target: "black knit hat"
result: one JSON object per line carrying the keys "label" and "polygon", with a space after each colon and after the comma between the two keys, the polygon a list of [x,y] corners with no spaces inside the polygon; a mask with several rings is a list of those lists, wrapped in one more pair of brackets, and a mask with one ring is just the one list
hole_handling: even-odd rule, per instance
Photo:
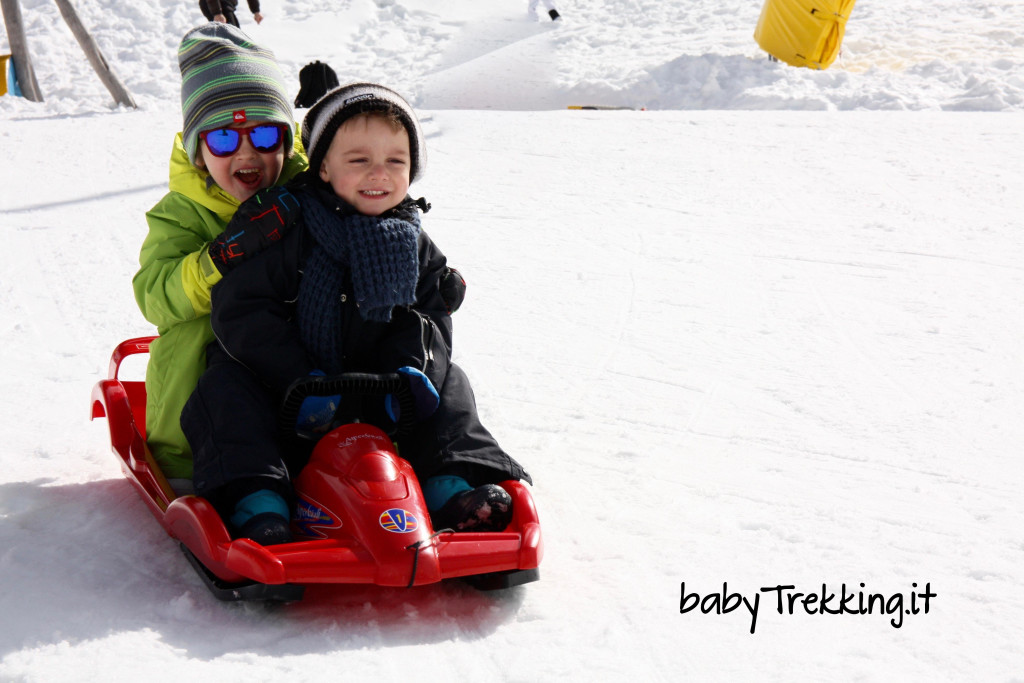
{"label": "black knit hat", "polygon": [[345,121],[359,114],[376,111],[393,111],[402,122],[409,136],[411,161],[410,166],[410,184],[422,176],[426,161],[426,151],[422,134],[416,114],[410,104],[396,92],[381,85],[369,83],[350,83],[336,88],[326,93],[306,114],[302,128],[302,141],[309,157],[309,168],[315,172],[319,170],[336,132]]}
{"label": "black knit hat", "polygon": [[240,29],[228,24],[212,22],[188,31],[180,43],[178,57],[182,78],[183,144],[192,162],[197,158],[199,132],[244,121],[274,122],[288,125],[286,151],[291,148],[291,136],[294,119],[284,86],[283,74],[272,52],[252,42]]}

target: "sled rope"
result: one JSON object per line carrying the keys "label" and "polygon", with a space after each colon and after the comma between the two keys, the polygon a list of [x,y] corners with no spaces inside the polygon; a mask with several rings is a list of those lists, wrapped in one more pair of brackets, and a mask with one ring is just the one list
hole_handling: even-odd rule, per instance
{"label": "sled rope", "polygon": [[454,533],[454,529],[449,528],[445,528],[437,531],[429,537],[413,543],[404,548],[408,550],[413,550],[413,564],[411,577],[407,588],[413,588],[417,572],[419,554],[425,544],[429,543],[438,536],[444,533]]}

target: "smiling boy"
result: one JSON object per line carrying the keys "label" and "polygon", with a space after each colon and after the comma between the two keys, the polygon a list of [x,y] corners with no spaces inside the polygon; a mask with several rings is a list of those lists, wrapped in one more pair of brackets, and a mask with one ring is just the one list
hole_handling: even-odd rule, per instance
{"label": "smiling boy", "polygon": [[215,184],[240,202],[244,202],[258,191],[274,184],[281,175],[285,159],[285,147],[282,143],[290,134],[289,126],[278,123],[266,122],[249,125],[245,110],[234,112],[233,122],[229,127],[200,132],[200,155],[196,160],[197,168],[207,171]]}
{"label": "smiling boy", "polygon": [[272,52],[253,43],[238,28],[222,23],[211,23],[189,31],[180,43],[178,57],[182,78],[183,131],[176,136],[170,160],[169,192],[146,215],[149,231],[140,250],[140,268],[132,281],[137,302],[147,320],[157,326],[159,337],[151,344],[146,376],[147,403],[146,420],[147,445],[175,491],[188,492],[192,469],[192,454],[179,423],[181,411],[205,367],[205,348],[214,339],[209,320],[211,289],[231,267],[253,255],[268,240],[251,229],[240,244],[237,229],[226,229],[240,204],[260,190],[288,180],[307,166],[304,155],[293,152],[293,118],[282,75]]}
{"label": "smiling boy", "polygon": [[[480,423],[468,377],[451,359],[453,301],[445,295],[451,271],[442,252],[421,229],[419,213],[430,207],[423,199],[413,200],[406,192],[421,175],[426,158],[423,134],[411,106],[394,91],[376,84],[356,83],[331,90],[307,112],[301,136],[310,156],[310,168],[287,185],[302,210],[282,241],[243,265],[213,290],[211,321],[223,351],[211,351],[209,366],[183,413],[182,424],[194,451],[196,492],[212,502],[235,534],[268,545],[292,540],[288,522],[294,494],[290,480],[304,466],[309,450],[281,445],[272,412],[293,382],[312,374],[354,372],[402,374],[415,395],[415,427],[398,443],[421,483],[434,528],[474,531],[503,530],[512,518],[512,499],[499,482],[531,478]],[[314,437],[329,427],[341,397],[308,397],[302,405],[295,429]],[[387,402],[359,417],[369,422],[398,421],[393,405]],[[250,375],[270,392],[241,390],[254,384]],[[262,191],[242,208],[264,200]]]}
{"label": "smiling boy", "polygon": [[348,121],[338,130],[327,151],[319,170],[319,177],[330,186],[336,195],[347,202],[361,214],[377,216],[394,207],[405,197],[410,185],[409,173],[410,159],[409,137],[398,117],[369,116],[364,115]]}

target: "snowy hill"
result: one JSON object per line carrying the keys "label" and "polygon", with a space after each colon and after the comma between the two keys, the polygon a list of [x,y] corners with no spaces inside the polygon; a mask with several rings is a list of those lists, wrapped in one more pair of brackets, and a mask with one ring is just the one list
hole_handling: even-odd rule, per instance
{"label": "snowy hill", "polygon": [[[401,0],[265,1],[259,27],[242,8],[243,29],[274,49],[296,87],[301,65],[320,58],[347,78],[379,80],[409,95],[423,118],[430,154],[425,178],[413,188],[434,203],[424,227],[469,280],[469,298],[456,317],[456,357],[472,378],[485,423],[531,472],[547,544],[540,581],[502,594],[482,594],[457,584],[403,591],[363,588],[312,591],[303,603],[276,608],[216,603],[119,473],[103,421],[88,422],[88,398],[118,340],[151,332],[129,288],[146,227],[143,215],[166,191],[167,155],[180,122],[176,45],[201,16],[191,1],[78,0],[75,7],[139,108],[116,108],[50,1],[22,0],[21,7],[44,103],[0,97],[0,340],[7,351],[0,359],[0,681],[544,680],[1022,680],[1024,523],[1021,407],[1024,403],[1023,119],[1024,12],[1019,2],[860,1],[852,11],[841,60],[822,73],[770,63],[751,38],[761,4],[702,0],[602,0],[559,3],[564,22],[527,22],[525,1]],[[636,111],[568,111],[573,103],[634,107]],[[871,614],[851,613],[877,594]]]}

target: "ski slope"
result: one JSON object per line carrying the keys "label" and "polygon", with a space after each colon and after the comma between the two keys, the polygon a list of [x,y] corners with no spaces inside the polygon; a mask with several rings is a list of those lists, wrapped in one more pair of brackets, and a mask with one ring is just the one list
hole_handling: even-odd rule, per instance
{"label": "ski slope", "polygon": [[[602,0],[558,3],[564,22],[527,22],[525,1],[401,0],[265,1],[261,26],[242,9],[243,29],[274,49],[297,90],[299,67],[314,58],[329,62],[343,79],[376,79],[408,94],[422,116],[429,154],[425,178],[412,188],[434,204],[423,225],[469,282],[468,299],[455,318],[457,360],[471,376],[485,423],[530,471],[547,544],[540,581],[502,594],[482,594],[455,583],[406,591],[365,588],[312,590],[303,603],[273,608],[216,602],[119,473],[103,421],[89,422],[88,397],[118,340],[153,333],[134,303],[130,285],[145,230],[144,212],[166,192],[168,152],[180,122],[176,43],[201,16],[191,1],[78,0],[77,10],[139,108],[119,109],[89,66],[52,2],[20,2],[44,103],[0,97],[0,344],[0,644],[0,681],[564,680],[954,680],[1019,681],[1024,670],[1024,554],[1020,410],[1024,402],[1023,80],[1024,12],[1019,2],[859,1],[849,22],[841,60],[822,73],[770,63],[752,40],[760,4],[703,0]],[[580,104],[631,107],[633,111],[567,111]],[[854,612],[877,594],[871,614]]]}

